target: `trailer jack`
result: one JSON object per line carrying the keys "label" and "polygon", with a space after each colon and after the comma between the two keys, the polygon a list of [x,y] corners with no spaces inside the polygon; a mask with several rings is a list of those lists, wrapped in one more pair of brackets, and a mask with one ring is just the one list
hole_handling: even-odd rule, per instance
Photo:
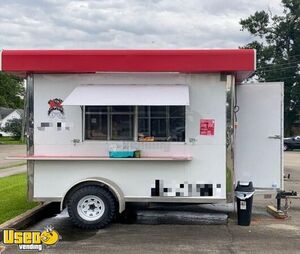
{"label": "trailer jack", "polygon": [[[276,196],[277,205],[276,209],[273,205],[268,205],[267,208],[267,212],[274,216],[276,218],[280,219],[284,219],[288,217],[288,215],[287,211],[290,207],[289,203],[290,201],[290,199],[300,199],[300,196],[297,196],[297,192],[293,191],[287,191],[289,192],[283,191],[279,191]],[[284,209],[282,209],[281,202],[282,199],[285,199],[285,204]]]}

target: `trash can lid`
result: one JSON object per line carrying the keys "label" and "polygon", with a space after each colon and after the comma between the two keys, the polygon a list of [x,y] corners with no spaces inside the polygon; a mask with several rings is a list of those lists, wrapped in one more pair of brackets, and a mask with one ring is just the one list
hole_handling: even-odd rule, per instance
{"label": "trash can lid", "polygon": [[252,181],[248,182],[241,182],[239,180],[235,189],[235,191],[248,192],[254,192],[255,190],[253,186],[253,185]]}

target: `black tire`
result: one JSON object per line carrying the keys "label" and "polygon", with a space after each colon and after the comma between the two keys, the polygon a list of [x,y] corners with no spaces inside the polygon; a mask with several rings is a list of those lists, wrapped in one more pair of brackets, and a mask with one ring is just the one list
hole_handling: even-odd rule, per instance
{"label": "black tire", "polygon": [[[103,228],[109,224],[110,224],[114,217],[116,213],[116,202],[114,197],[112,193],[108,190],[102,187],[98,186],[94,186],[86,186],[81,188],[77,190],[68,198],[67,203],[68,212],[71,220],[74,225],[80,228],[85,229],[98,229]],[[89,216],[82,213],[83,205],[87,205],[84,203],[78,203],[89,198],[92,200],[94,199],[90,197],[96,197],[96,202],[101,202],[102,208],[104,211],[100,218],[91,221],[84,218],[84,216]],[[94,213],[95,208],[88,208]],[[101,205],[99,205],[98,210],[101,210]]]}
{"label": "black tire", "polygon": [[288,151],[292,150],[288,144],[284,144],[283,147],[283,151]]}

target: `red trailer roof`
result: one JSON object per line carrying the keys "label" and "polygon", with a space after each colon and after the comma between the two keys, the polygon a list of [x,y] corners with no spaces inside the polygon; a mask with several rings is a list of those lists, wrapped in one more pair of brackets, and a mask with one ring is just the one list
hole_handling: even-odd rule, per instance
{"label": "red trailer roof", "polygon": [[2,50],[2,64],[0,64],[1,70],[7,72],[12,72],[21,75],[26,75],[30,73],[84,73],[107,72],[170,72],[193,73],[203,73],[218,72],[235,73],[238,80],[242,80],[255,70],[255,50],[251,49],[231,49],[217,50],[212,50]]}

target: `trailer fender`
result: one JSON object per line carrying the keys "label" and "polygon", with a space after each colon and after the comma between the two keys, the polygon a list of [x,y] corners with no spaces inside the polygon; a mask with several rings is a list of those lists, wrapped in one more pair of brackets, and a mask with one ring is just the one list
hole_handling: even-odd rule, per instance
{"label": "trailer fender", "polygon": [[122,213],[125,209],[125,201],[123,192],[119,186],[112,181],[108,179],[100,177],[94,177],[90,178],[84,179],[75,183],[70,186],[69,187],[63,196],[61,200],[60,208],[62,211],[65,207],[65,199],[69,193],[77,187],[87,185],[96,185],[105,185],[114,195],[118,201],[119,205],[119,213]]}

